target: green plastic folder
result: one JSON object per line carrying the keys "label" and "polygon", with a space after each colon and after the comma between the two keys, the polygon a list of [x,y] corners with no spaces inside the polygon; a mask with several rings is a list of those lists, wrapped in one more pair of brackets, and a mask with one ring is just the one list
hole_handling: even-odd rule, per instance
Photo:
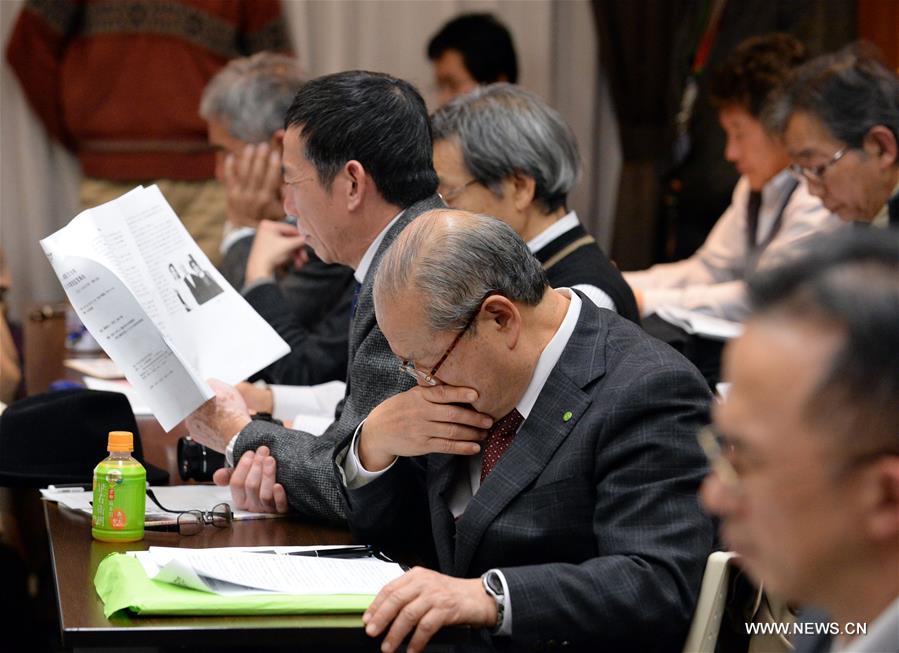
{"label": "green plastic folder", "polygon": [[250,615],[363,613],[374,599],[374,595],[291,595],[267,593],[239,596],[222,596],[151,580],[138,560],[128,555],[115,553],[108,556],[99,564],[94,580],[95,588],[104,605],[104,613],[107,618],[121,610],[127,609],[139,615]]}

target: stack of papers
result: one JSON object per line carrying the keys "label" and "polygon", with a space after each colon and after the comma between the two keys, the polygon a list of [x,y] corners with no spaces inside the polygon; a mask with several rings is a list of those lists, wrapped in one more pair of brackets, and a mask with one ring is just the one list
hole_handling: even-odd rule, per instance
{"label": "stack of papers", "polygon": [[162,547],[151,547],[146,551],[132,551],[127,553],[139,561],[150,579],[222,596],[237,596],[264,593],[299,595],[376,595],[384,585],[401,576],[404,572],[400,565],[370,557],[355,559],[338,559],[323,557],[293,556],[288,552],[320,547],[293,547],[275,553],[270,547],[265,550],[238,548],[189,549]]}

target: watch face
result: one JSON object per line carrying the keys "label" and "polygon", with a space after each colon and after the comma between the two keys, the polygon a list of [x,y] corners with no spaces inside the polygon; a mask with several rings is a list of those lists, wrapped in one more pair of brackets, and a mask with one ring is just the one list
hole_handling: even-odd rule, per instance
{"label": "watch face", "polygon": [[487,573],[485,577],[485,581],[489,588],[498,595],[500,596],[504,595],[502,583],[497,573]]}

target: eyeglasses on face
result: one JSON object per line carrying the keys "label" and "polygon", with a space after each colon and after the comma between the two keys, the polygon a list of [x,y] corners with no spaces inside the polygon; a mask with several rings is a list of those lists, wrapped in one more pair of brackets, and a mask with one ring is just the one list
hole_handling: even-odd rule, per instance
{"label": "eyeglasses on face", "polygon": [[818,183],[822,182],[826,171],[842,159],[851,149],[849,146],[844,146],[833,155],[830,160],[821,165],[809,167],[805,167],[795,163],[790,164],[789,169],[792,174],[797,177],[803,177],[809,181]]}
{"label": "eyeglasses on face", "polygon": [[733,445],[728,442],[725,437],[711,426],[706,426],[698,432],[697,439],[706,456],[713,471],[728,489],[737,492],[740,488],[740,479],[738,473],[729,459],[726,452],[732,451]]}
{"label": "eyeglasses on face", "polygon": [[[711,425],[701,429],[697,435],[697,439],[709,462],[711,468],[723,485],[731,492],[738,494],[742,491],[742,478],[730,458],[735,448],[728,438],[719,432]],[[862,466],[871,463],[888,456],[899,456],[899,451],[893,446],[887,446],[870,451],[858,453],[844,457],[841,461],[832,465],[832,478],[836,478]]]}
{"label": "eyeglasses on face", "polygon": [[478,307],[468,320],[464,326],[457,334],[449,346],[432,369],[426,373],[416,367],[414,361],[406,359],[402,359],[400,365],[401,370],[409,375],[417,381],[429,386],[433,386],[437,385],[436,374],[463,336],[471,327],[480,311],[480,307],[483,302],[489,295],[494,293],[490,293],[481,300]]}
{"label": "eyeglasses on face", "polygon": [[145,530],[176,532],[180,535],[185,536],[195,535],[201,532],[207,524],[217,528],[229,528],[233,520],[233,513],[229,504],[223,503],[215,505],[210,511],[194,510],[185,511],[166,508],[160,503],[153,490],[147,488],[146,494],[162,511],[179,514],[175,524],[149,524],[145,526]]}
{"label": "eyeglasses on face", "polygon": [[439,195],[444,202],[448,204],[456,199],[472,184],[478,183],[476,179],[472,179],[454,188],[438,191]]}

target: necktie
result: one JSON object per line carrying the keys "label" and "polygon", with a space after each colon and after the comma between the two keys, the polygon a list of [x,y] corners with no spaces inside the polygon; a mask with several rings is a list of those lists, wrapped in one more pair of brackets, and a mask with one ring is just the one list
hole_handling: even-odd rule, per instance
{"label": "necktie", "polygon": [[762,197],[760,191],[751,191],[748,199],[746,211],[747,234],[748,246],[750,251],[756,247],[757,241],[757,234],[761,201]]}
{"label": "necktie", "polygon": [[502,454],[508,449],[518,429],[525,420],[517,409],[513,409],[510,413],[499,420],[490,428],[483,448],[482,465],[480,477],[480,482],[483,483],[486,477],[494,468]]}

